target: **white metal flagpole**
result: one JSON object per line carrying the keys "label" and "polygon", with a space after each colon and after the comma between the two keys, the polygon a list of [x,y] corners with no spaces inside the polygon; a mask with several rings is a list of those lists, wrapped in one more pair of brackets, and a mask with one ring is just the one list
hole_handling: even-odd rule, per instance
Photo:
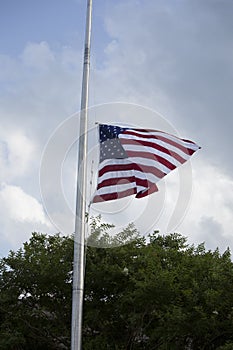
{"label": "white metal flagpole", "polygon": [[75,225],[74,244],[73,276],[72,310],[71,342],[71,350],[81,350],[82,330],[83,299],[84,295],[85,255],[85,229],[86,199],[86,178],[87,168],[86,164],[87,148],[87,120],[88,98],[89,82],[90,60],[91,22],[92,24],[92,0],[87,0],[86,30],[85,37],[84,62],[83,67],[83,76],[81,101],[80,124],[79,149],[78,156],[77,186],[76,209]]}

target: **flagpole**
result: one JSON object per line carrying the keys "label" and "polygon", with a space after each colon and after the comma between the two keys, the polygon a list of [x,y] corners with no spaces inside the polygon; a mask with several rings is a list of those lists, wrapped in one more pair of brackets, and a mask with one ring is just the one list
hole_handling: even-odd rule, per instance
{"label": "flagpole", "polygon": [[71,350],[81,350],[82,330],[83,296],[84,298],[84,282],[85,268],[84,264],[85,256],[85,225],[86,203],[86,177],[87,169],[86,165],[87,147],[87,118],[89,82],[90,60],[90,47],[91,35],[92,13],[92,0],[87,0],[86,28],[85,37],[83,72],[82,91],[81,100],[80,127],[78,159],[77,184],[76,209],[75,225],[74,244],[73,275],[72,309],[71,343]]}

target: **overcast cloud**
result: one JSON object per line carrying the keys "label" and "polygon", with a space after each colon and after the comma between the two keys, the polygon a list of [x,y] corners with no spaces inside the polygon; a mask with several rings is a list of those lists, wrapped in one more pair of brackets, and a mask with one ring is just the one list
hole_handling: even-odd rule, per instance
{"label": "overcast cloud", "polygon": [[[233,186],[231,153],[232,141],[233,42],[233,2],[218,0],[141,1],[137,0],[113,1],[94,1],[90,105],[114,102],[134,103],[159,112],[183,136],[197,142],[202,148],[194,157],[192,162],[193,176],[192,180],[193,190],[186,216],[181,218],[174,229],[188,237],[191,243],[206,241],[207,248],[214,249],[218,245],[222,251],[229,245],[233,247],[231,228],[233,217]],[[57,232],[58,228],[52,224],[46,214],[40,194],[39,175],[41,157],[47,142],[57,126],[78,110],[80,97],[85,7],[85,1],[41,1],[35,9],[25,0],[20,3],[14,0],[11,7],[5,3],[0,15],[0,29],[5,34],[0,43],[0,116],[1,120],[0,139],[0,235],[1,245],[0,254],[6,254],[9,249],[17,249],[21,243],[27,239],[32,231]],[[117,208],[109,217],[114,223],[136,221],[140,230],[144,230],[144,224],[156,211],[156,218],[147,229],[158,229],[165,233],[181,188],[177,174],[171,174],[166,182],[166,195],[163,196],[163,182],[160,186],[163,203],[162,214],[156,206],[159,201],[156,193],[149,202],[131,202],[127,210],[117,215]],[[74,146],[67,160],[63,187],[68,199],[70,207],[74,206],[75,153]],[[148,117],[137,115],[134,121],[137,126],[157,128],[157,120],[152,114]],[[90,119],[90,127],[94,125],[94,119],[107,122],[112,121],[114,117],[109,120],[97,110]],[[65,215],[60,208],[57,202],[53,209],[57,216]],[[133,124],[133,119],[129,113],[123,122]],[[139,207],[144,208],[140,213]]]}

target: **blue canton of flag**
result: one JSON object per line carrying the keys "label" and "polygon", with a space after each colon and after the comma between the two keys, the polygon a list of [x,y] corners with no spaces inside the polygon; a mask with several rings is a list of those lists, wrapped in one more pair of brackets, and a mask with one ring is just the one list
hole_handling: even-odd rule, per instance
{"label": "blue canton of flag", "polygon": [[100,162],[104,161],[106,159],[121,159],[126,158],[128,157],[126,153],[119,140],[118,135],[126,130],[127,129],[115,126],[104,125],[100,125],[99,131],[100,143]]}
{"label": "blue canton of flag", "polygon": [[100,142],[103,142],[109,139],[118,138],[118,135],[126,130],[127,130],[127,128],[119,127],[120,126],[104,125],[100,124],[99,127]]}

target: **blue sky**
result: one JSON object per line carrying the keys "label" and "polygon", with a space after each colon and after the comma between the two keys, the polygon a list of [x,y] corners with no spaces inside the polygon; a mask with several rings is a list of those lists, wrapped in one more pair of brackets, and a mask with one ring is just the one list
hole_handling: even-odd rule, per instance
{"label": "blue sky", "polygon": [[[90,127],[94,127],[94,121],[118,122],[145,127],[171,129],[201,145],[203,149],[193,158],[191,178],[189,168],[185,168],[180,176],[178,172],[170,175],[167,180],[159,184],[161,194],[155,194],[146,202],[125,201],[93,209],[94,214],[101,212],[119,226],[133,220],[140,230],[157,228],[166,233],[174,210],[183,205],[177,198],[187,190],[185,186],[192,185],[192,195],[186,199],[186,215],[180,215],[173,229],[189,237],[190,242],[205,242],[211,250],[218,246],[222,250],[233,245],[231,228],[233,217],[233,186],[231,152],[232,145],[233,35],[233,3],[223,0],[140,1],[136,0],[114,1],[100,0],[93,3],[93,23],[91,69],[90,106],[101,105],[90,113]],[[46,187],[48,204],[41,199],[40,169],[44,166],[42,156],[57,127],[67,135],[60,136],[58,146],[67,145],[66,137],[75,138],[76,118],[69,125],[68,118],[79,110],[82,72],[83,48],[86,2],[82,0],[17,1],[9,0],[2,5],[0,16],[0,106],[1,127],[0,132],[0,254],[4,255],[11,249],[17,249],[35,231],[52,233],[60,230],[56,222],[69,222],[68,232],[72,231],[72,217],[66,214],[58,199],[65,201],[58,194],[51,178],[51,186]],[[64,193],[71,209],[74,205],[74,194],[76,167],[75,146],[69,145],[71,150],[64,160],[61,180]],[[60,154],[57,147],[55,152],[50,154],[50,163],[55,167]],[[48,178],[55,175],[48,170]],[[184,184],[185,173],[189,181]]]}
{"label": "blue sky", "polygon": [[[41,2],[23,0],[19,2],[10,0],[2,5],[1,12],[1,32],[5,34],[1,36],[1,43],[2,53],[16,55],[21,53],[23,47],[29,42],[36,42],[45,41],[53,45],[57,43],[62,44],[75,44],[75,38],[81,41],[81,32],[83,32],[84,24],[84,20],[81,15],[84,13],[84,3],[80,2],[70,1],[66,2],[61,0],[39,1]],[[76,48],[78,46],[76,42]]]}

